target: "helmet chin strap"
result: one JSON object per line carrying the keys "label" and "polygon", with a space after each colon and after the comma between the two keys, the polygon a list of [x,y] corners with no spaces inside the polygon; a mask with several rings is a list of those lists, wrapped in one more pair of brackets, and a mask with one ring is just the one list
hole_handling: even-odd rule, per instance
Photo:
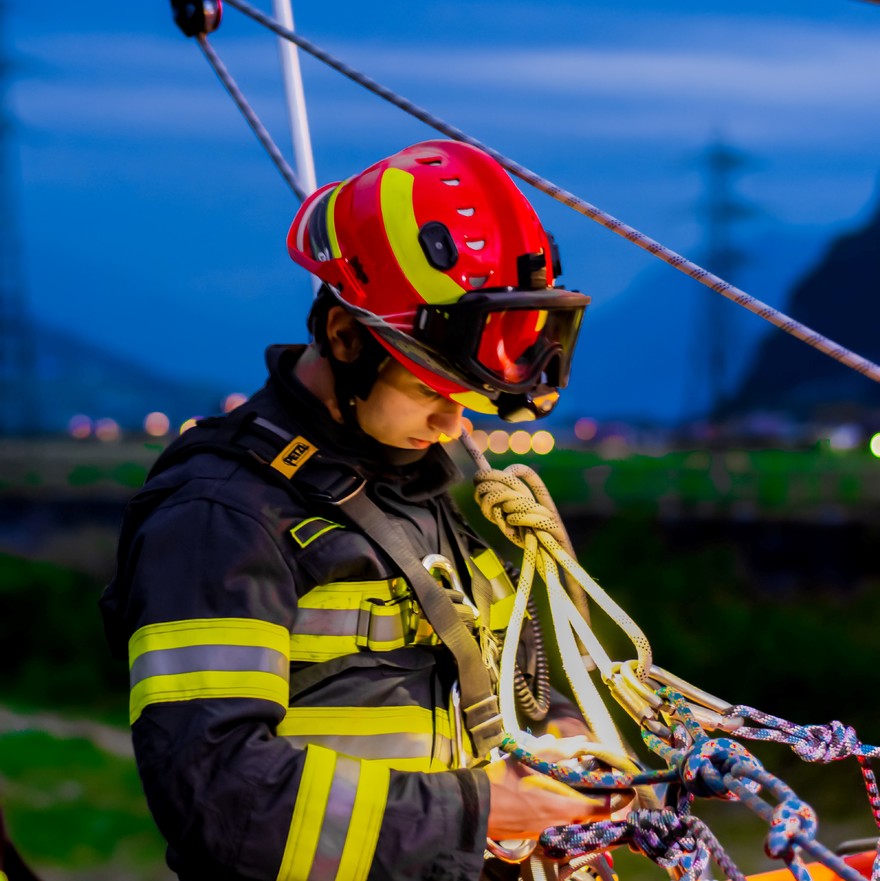
{"label": "helmet chin strap", "polygon": [[425,456],[427,450],[409,450],[383,444],[362,430],[357,418],[356,398],[366,402],[375,384],[382,366],[390,357],[383,347],[367,332],[362,331],[363,345],[361,352],[353,362],[344,362],[334,356],[328,345],[324,355],[328,360],[334,379],[334,389],[337,402],[345,427],[361,438],[367,449],[375,452],[376,456],[389,465],[400,467],[415,463]]}

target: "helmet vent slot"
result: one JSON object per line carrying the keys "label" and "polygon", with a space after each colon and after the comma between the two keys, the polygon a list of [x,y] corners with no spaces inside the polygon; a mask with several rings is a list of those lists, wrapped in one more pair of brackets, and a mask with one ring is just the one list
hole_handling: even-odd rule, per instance
{"label": "helmet vent slot", "polygon": [[448,186],[460,186],[460,178],[441,178],[442,182]]}
{"label": "helmet vent slot", "polygon": [[474,251],[478,251],[482,250],[485,246],[486,242],[485,240],[475,240],[471,241],[467,241],[466,244],[468,248]]}
{"label": "helmet vent slot", "polygon": [[476,210],[472,207],[465,208],[458,208],[456,212],[460,215],[468,217],[474,216]]}
{"label": "helmet vent slot", "polygon": [[477,289],[483,287],[488,280],[489,276],[468,276],[468,282],[472,290],[473,289]]}
{"label": "helmet vent slot", "polygon": [[431,166],[438,166],[442,164],[442,159],[438,157],[429,157],[427,158],[419,158],[417,161],[421,164]]}

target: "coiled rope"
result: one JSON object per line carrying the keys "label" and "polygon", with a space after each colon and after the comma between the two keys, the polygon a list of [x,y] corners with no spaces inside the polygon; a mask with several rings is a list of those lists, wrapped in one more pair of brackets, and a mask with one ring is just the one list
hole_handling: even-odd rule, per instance
{"label": "coiled rope", "polygon": [[[859,760],[875,821],[880,825],[880,793],[868,759],[880,756],[880,748],[861,744],[853,729],[835,721],[827,725],[798,726],[746,706],[728,704],[682,681],[694,706],[677,690],[663,681],[682,682],[653,664],[650,643],[634,621],[598,586],[563,547],[571,546],[552,499],[537,474],[520,464],[501,471],[494,470],[466,433],[461,440],[477,467],[475,496],[484,515],[498,526],[508,539],[524,550],[524,559],[501,661],[499,697],[507,735],[501,747],[520,762],[576,788],[607,790],[636,789],[641,805],[626,818],[546,830],[539,842],[546,856],[559,859],[592,855],[623,843],[690,881],[701,877],[711,857],[732,880],[744,878],[706,826],[689,814],[690,800],[696,796],[739,800],[769,824],[765,852],[784,861],[798,881],[810,881],[801,853],[806,852],[848,881],[858,881],[860,874],[816,840],[815,813],[788,786],[768,772],[741,744],[727,738],[709,739],[701,722],[754,739],[787,743],[805,761],[827,762],[852,756]],[[516,725],[510,672],[522,619],[535,573],[545,582],[564,672],[589,725],[600,741],[590,755],[555,763],[542,760],[532,752],[533,743]],[[612,696],[641,725],[643,741],[668,764],[666,771],[642,771],[632,766],[605,707],[574,650],[572,632],[580,636]],[[614,663],[558,585],[558,564],[629,637],[638,657],[626,663]],[[664,808],[645,794],[660,782],[684,787],[676,809]],[[880,881],[880,855],[874,863],[874,880]],[[610,766],[611,770],[596,770],[594,758]],[[771,795],[778,804],[770,806],[760,794]]]}
{"label": "coiled rope", "polygon": [[490,155],[510,173],[554,199],[596,222],[719,294],[732,301],[784,331],[872,380],[880,382],[880,366],[743,291],[681,255],[594,205],[559,186],[417,105],[335,57],[311,41],[281,24],[244,0],[225,0],[228,4],[343,75],[448,137],[477,147]]}

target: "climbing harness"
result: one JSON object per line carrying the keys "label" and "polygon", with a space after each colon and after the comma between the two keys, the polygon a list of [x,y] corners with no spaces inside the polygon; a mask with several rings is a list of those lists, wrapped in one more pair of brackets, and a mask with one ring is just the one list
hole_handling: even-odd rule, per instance
{"label": "climbing harness", "polygon": [[[816,819],[813,810],[780,780],[768,772],[742,744],[725,737],[709,738],[708,729],[752,739],[788,744],[805,761],[828,762],[852,756],[859,762],[874,820],[880,829],[880,794],[869,760],[880,756],[880,748],[860,743],[854,730],[835,721],[827,725],[800,726],[745,706],[728,704],[654,665],[649,642],[633,620],[604,592],[564,547],[569,544],[554,504],[536,473],[521,464],[494,471],[469,436],[461,440],[478,468],[474,479],[477,499],[483,513],[525,554],[501,661],[500,704],[506,735],[501,749],[528,766],[576,788],[611,791],[636,790],[639,806],[624,818],[546,830],[539,842],[545,856],[572,861],[624,843],[689,881],[701,878],[711,858],[731,880],[745,878],[704,823],[689,812],[695,797],[741,801],[769,825],[765,853],[782,860],[798,881],[811,878],[801,856],[804,852],[848,881],[856,881],[864,876],[816,840]],[[556,763],[541,760],[535,752],[541,745],[519,726],[511,699],[511,663],[535,573],[545,585],[563,670],[578,704],[598,741],[587,756]],[[638,768],[624,749],[618,733],[574,646],[573,634],[579,635],[611,696],[638,723],[644,743],[668,765],[665,770],[645,771]],[[622,629],[635,648],[636,659],[614,663],[559,585],[559,567]],[[664,783],[668,790],[662,806],[651,789]],[[880,857],[874,856],[873,881],[880,879]],[[595,770],[595,759],[607,765],[607,770]],[[761,798],[765,793],[775,801],[775,806]]]}
{"label": "climbing harness", "polygon": [[[708,731],[787,744],[805,761],[827,762],[855,756],[860,766],[874,819],[880,828],[880,793],[869,759],[880,757],[880,748],[861,744],[853,729],[835,721],[827,725],[796,725],[746,706],[731,705],[654,665],[650,643],[638,625],[580,566],[551,497],[536,473],[522,464],[494,471],[466,433],[461,441],[476,464],[476,497],[484,515],[523,551],[523,561],[501,655],[497,706],[470,705],[469,730],[486,728],[477,752],[501,740],[501,752],[573,787],[610,792],[635,791],[636,807],[623,818],[545,830],[538,843],[544,857],[566,861],[561,877],[605,877],[595,868],[597,856],[623,843],[665,867],[673,877],[697,881],[713,859],[728,879],[745,878],[704,822],[690,813],[696,797],[740,801],[768,824],[765,852],[783,862],[798,881],[811,878],[802,856],[808,855],[847,881],[859,881],[864,875],[816,840],[816,817],[811,808],[739,743],[727,737],[709,737]],[[481,148],[512,174],[619,235],[701,283],[872,380],[880,381],[880,367],[754,298],[659,243],[420,108],[346,64],[242,0],[227,0],[228,4],[366,88],[453,139]],[[540,741],[519,726],[517,699],[524,685],[516,676],[516,652],[537,577],[544,586],[563,671],[576,701],[596,740],[585,755],[554,763],[540,759]],[[294,193],[302,200],[303,188],[207,40],[207,34],[220,24],[221,0],[193,4],[171,0],[183,32],[196,37],[203,52]],[[636,724],[647,747],[667,764],[665,769],[645,770],[633,759],[594,681],[592,671]],[[585,595],[618,626],[633,646],[635,657],[624,662],[611,659],[583,613]],[[534,858],[535,843],[489,844],[492,853],[514,862]],[[526,715],[535,720],[545,711],[546,695],[537,694]],[[415,582],[423,582],[428,573],[416,560],[406,575]],[[872,881],[880,881],[880,858],[875,852]],[[475,656],[462,638],[462,652]],[[370,519],[369,509],[355,514]]]}

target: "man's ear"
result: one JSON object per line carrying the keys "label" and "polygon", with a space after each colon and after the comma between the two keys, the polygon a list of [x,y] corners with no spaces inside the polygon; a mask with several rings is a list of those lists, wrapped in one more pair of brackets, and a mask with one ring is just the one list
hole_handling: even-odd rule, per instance
{"label": "man's ear", "polygon": [[339,361],[345,363],[353,363],[359,356],[363,348],[362,333],[361,327],[351,314],[342,307],[337,305],[330,308],[327,315],[326,324],[327,343],[334,357]]}

